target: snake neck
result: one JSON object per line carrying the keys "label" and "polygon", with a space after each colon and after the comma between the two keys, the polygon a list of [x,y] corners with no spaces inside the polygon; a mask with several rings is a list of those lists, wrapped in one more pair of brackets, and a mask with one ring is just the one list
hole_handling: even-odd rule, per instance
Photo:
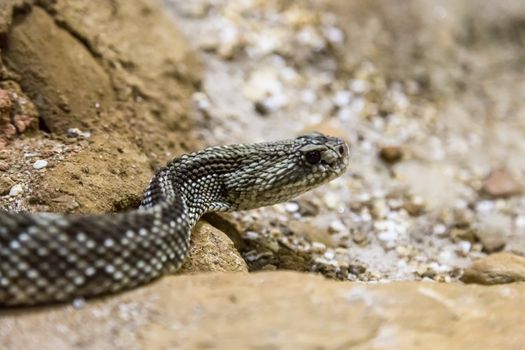
{"label": "snake neck", "polygon": [[140,208],[147,209],[159,205],[166,205],[170,206],[170,203],[178,203],[183,206],[182,211],[187,216],[188,222],[190,227],[194,225],[204,213],[212,211],[224,211],[231,210],[230,206],[225,202],[221,182],[219,176],[213,174],[199,175],[199,164],[193,164],[188,162],[184,162],[184,159],[179,159],[169,164],[166,168],[159,171],[151,181],[144,193]]}

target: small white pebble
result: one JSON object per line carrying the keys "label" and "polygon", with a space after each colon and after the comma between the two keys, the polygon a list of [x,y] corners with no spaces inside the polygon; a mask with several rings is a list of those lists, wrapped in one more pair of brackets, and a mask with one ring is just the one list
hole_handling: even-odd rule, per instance
{"label": "small white pebble", "polygon": [[333,99],[333,103],[338,107],[343,107],[349,104],[351,99],[352,95],[349,91],[343,91],[337,91],[334,96]]}
{"label": "small white pebble", "polygon": [[73,300],[72,304],[75,309],[82,309],[86,304],[86,303],[85,299],[81,298],[77,298]]}
{"label": "small white pebble", "polygon": [[285,202],[285,207],[286,211],[291,212],[296,212],[299,210],[299,206],[298,203],[294,202],[287,202],[286,204]]}
{"label": "small white pebble", "polygon": [[329,192],[325,194],[323,198],[325,205],[330,209],[335,209],[339,202],[339,198],[337,194],[330,192]]}
{"label": "small white pebble", "polygon": [[347,228],[344,224],[344,223],[339,220],[334,220],[336,221],[331,222],[329,228],[331,232],[341,232],[347,229]]}
{"label": "small white pebble", "polygon": [[472,246],[471,242],[463,240],[459,242],[458,241],[458,246],[461,252],[461,253],[465,255],[469,253],[472,247]]}
{"label": "small white pebble", "polygon": [[84,132],[77,128],[71,128],[69,129],[68,130],[68,136],[70,137],[85,138],[89,138],[91,137],[91,133],[88,131]]}
{"label": "small white pebble", "polygon": [[326,251],[326,245],[324,243],[320,242],[314,241],[311,246],[312,250],[320,252]]}
{"label": "small white pebble", "polygon": [[515,220],[515,225],[519,228],[525,228],[525,216],[518,216]]}
{"label": "small white pebble", "polygon": [[33,165],[33,168],[38,170],[39,169],[45,168],[48,164],[49,163],[45,160],[41,159],[37,160],[36,160]]}
{"label": "small white pebble", "polygon": [[398,239],[398,232],[397,232],[393,230],[389,230],[387,231],[383,231],[378,234],[378,239],[385,242],[392,242]]}
{"label": "small white pebble", "polygon": [[23,192],[23,188],[22,185],[18,184],[16,184],[10,189],[9,196],[13,196],[13,197],[18,195],[22,193]]}
{"label": "small white pebble", "polygon": [[245,238],[248,239],[253,240],[258,238],[259,236],[260,235],[256,232],[252,231],[247,231],[245,234]]}
{"label": "small white pebble", "polygon": [[331,251],[327,251],[324,253],[324,257],[329,260],[333,260],[335,257],[335,252]]}
{"label": "small white pebble", "polygon": [[447,232],[447,227],[445,225],[441,224],[438,224],[433,227],[433,234],[438,235],[442,235]]}

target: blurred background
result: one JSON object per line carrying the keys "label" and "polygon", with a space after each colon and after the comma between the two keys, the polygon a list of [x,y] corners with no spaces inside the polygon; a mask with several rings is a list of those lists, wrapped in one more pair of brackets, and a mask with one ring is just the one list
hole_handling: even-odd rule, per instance
{"label": "blurred background", "polygon": [[291,269],[319,271],[328,276],[346,280],[423,279],[450,281],[457,279],[472,260],[502,250],[525,254],[525,199],[522,194],[525,165],[525,2],[519,0],[485,1],[385,1],[288,1],[282,0],[184,1],[164,0],[165,7],[202,59],[204,75],[202,86],[193,96],[198,135],[205,144],[248,142],[286,138],[312,130],[343,137],[351,146],[351,163],[348,174],[328,185],[295,201],[272,208],[233,215],[243,223],[240,232],[248,243],[243,254],[252,269]]}

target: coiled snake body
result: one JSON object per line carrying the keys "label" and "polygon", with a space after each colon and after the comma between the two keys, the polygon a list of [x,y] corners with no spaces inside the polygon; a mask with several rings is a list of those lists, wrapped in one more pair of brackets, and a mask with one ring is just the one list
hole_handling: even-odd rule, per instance
{"label": "coiled snake body", "polygon": [[348,150],[346,144],[339,139],[315,133],[288,140],[266,143],[219,146],[185,155],[170,162],[156,174],[145,191],[140,208],[131,212],[101,215],[80,215],[66,216],[58,214],[40,213],[35,214],[0,211],[0,306],[32,305],[66,301],[81,297],[90,297],[130,289],[149,282],[180,267],[187,255],[192,227],[204,212],[242,210],[274,204],[291,198],[342,174],[348,165]]}

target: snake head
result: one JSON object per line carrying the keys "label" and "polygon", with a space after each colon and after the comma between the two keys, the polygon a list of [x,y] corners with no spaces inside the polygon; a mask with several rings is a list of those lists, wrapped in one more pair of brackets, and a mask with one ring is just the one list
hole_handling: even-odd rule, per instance
{"label": "snake head", "polygon": [[348,165],[349,159],[349,149],[347,144],[341,139],[317,133],[310,133],[291,140],[263,143],[248,146],[238,145],[243,151],[236,153],[241,155],[235,170],[223,177],[225,201],[229,204],[231,210],[239,210],[250,209],[274,204],[285,201],[333,179],[344,173]]}

